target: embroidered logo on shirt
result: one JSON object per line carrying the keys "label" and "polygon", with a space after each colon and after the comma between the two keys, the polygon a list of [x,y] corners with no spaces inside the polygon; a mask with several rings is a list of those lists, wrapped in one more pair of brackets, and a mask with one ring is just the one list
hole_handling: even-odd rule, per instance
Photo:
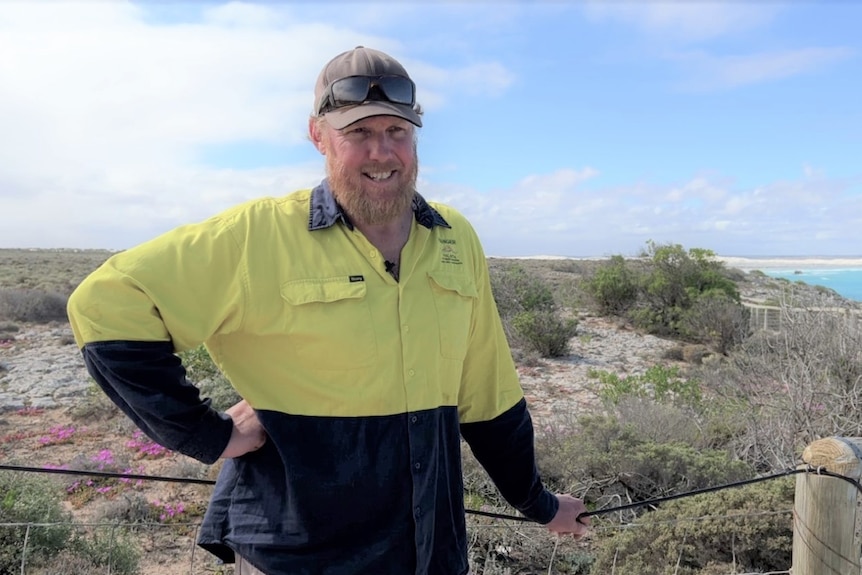
{"label": "embroidered logo on shirt", "polygon": [[441,263],[460,265],[463,264],[459,257],[455,246],[457,241],[453,239],[439,239],[441,246]]}

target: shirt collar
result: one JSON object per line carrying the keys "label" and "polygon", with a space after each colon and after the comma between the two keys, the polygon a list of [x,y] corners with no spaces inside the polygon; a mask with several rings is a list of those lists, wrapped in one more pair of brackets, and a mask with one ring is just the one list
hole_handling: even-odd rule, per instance
{"label": "shirt collar", "polygon": [[[353,225],[333,196],[328,181],[324,179],[318,186],[313,189],[310,198],[309,222],[308,227],[309,231],[313,231],[328,228],[340,220],[348,229],[353,230]],[[452,228],[444,218],[432,207],[426,201],[419,193],[415,193],[412,204],[415,220],[420,224],[429,229],[438,226]]]}

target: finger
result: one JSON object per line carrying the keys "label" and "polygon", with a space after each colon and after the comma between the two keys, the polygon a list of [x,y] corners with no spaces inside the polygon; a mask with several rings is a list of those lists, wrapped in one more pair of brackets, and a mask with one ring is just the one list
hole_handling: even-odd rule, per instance
{"label": "finger", "polygon": [[589,526],[591,522],[590,517],[581,513],[576,518],[576,522],[580,524],[585,526]]}

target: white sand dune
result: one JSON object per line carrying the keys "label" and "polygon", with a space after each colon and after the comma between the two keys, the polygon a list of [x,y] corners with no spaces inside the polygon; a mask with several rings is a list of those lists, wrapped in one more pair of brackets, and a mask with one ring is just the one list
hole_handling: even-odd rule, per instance
{"label": "white sand dune", "polygon": [[744,270],[755,270],[798,269],[802,270],[819,269],[829,269],[862,268],[862,257],[824,257],[820,258],[796,257],[766,258],[751,258],[727,256],[718,256],[717,259],[723,261],[727,267],[736,268]]}
{"label": "white sand dune", "polygon": [[[749,257],[727,256],[715,256],[719,260],[724,262],[727,267],[741,269],[745,271],[754,270],[793,270],[862,268],[862,257]],[[609,259],[610,256],[578,257],[573,257],[549,255],[533,255],[529,256],[488,256],[493,259],[551,260],[598,261]]]}

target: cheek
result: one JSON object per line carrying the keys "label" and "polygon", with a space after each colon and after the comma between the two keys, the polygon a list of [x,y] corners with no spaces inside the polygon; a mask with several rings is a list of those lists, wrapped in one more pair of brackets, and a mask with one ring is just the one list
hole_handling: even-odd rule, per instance
{"label": "cheek", "polygon": [[348,167],[356,167],[361,166],[366,159],[365,150],[360,146],[348,144],[346,145],[338,146],[334,151],[340,163]]}
{"label": "cheek", "polygon": [[417,163],[417,158],[415,149],[412,143],[401,145],[397,148],[396,154],[400,162],[405,166],[411,166]]}

